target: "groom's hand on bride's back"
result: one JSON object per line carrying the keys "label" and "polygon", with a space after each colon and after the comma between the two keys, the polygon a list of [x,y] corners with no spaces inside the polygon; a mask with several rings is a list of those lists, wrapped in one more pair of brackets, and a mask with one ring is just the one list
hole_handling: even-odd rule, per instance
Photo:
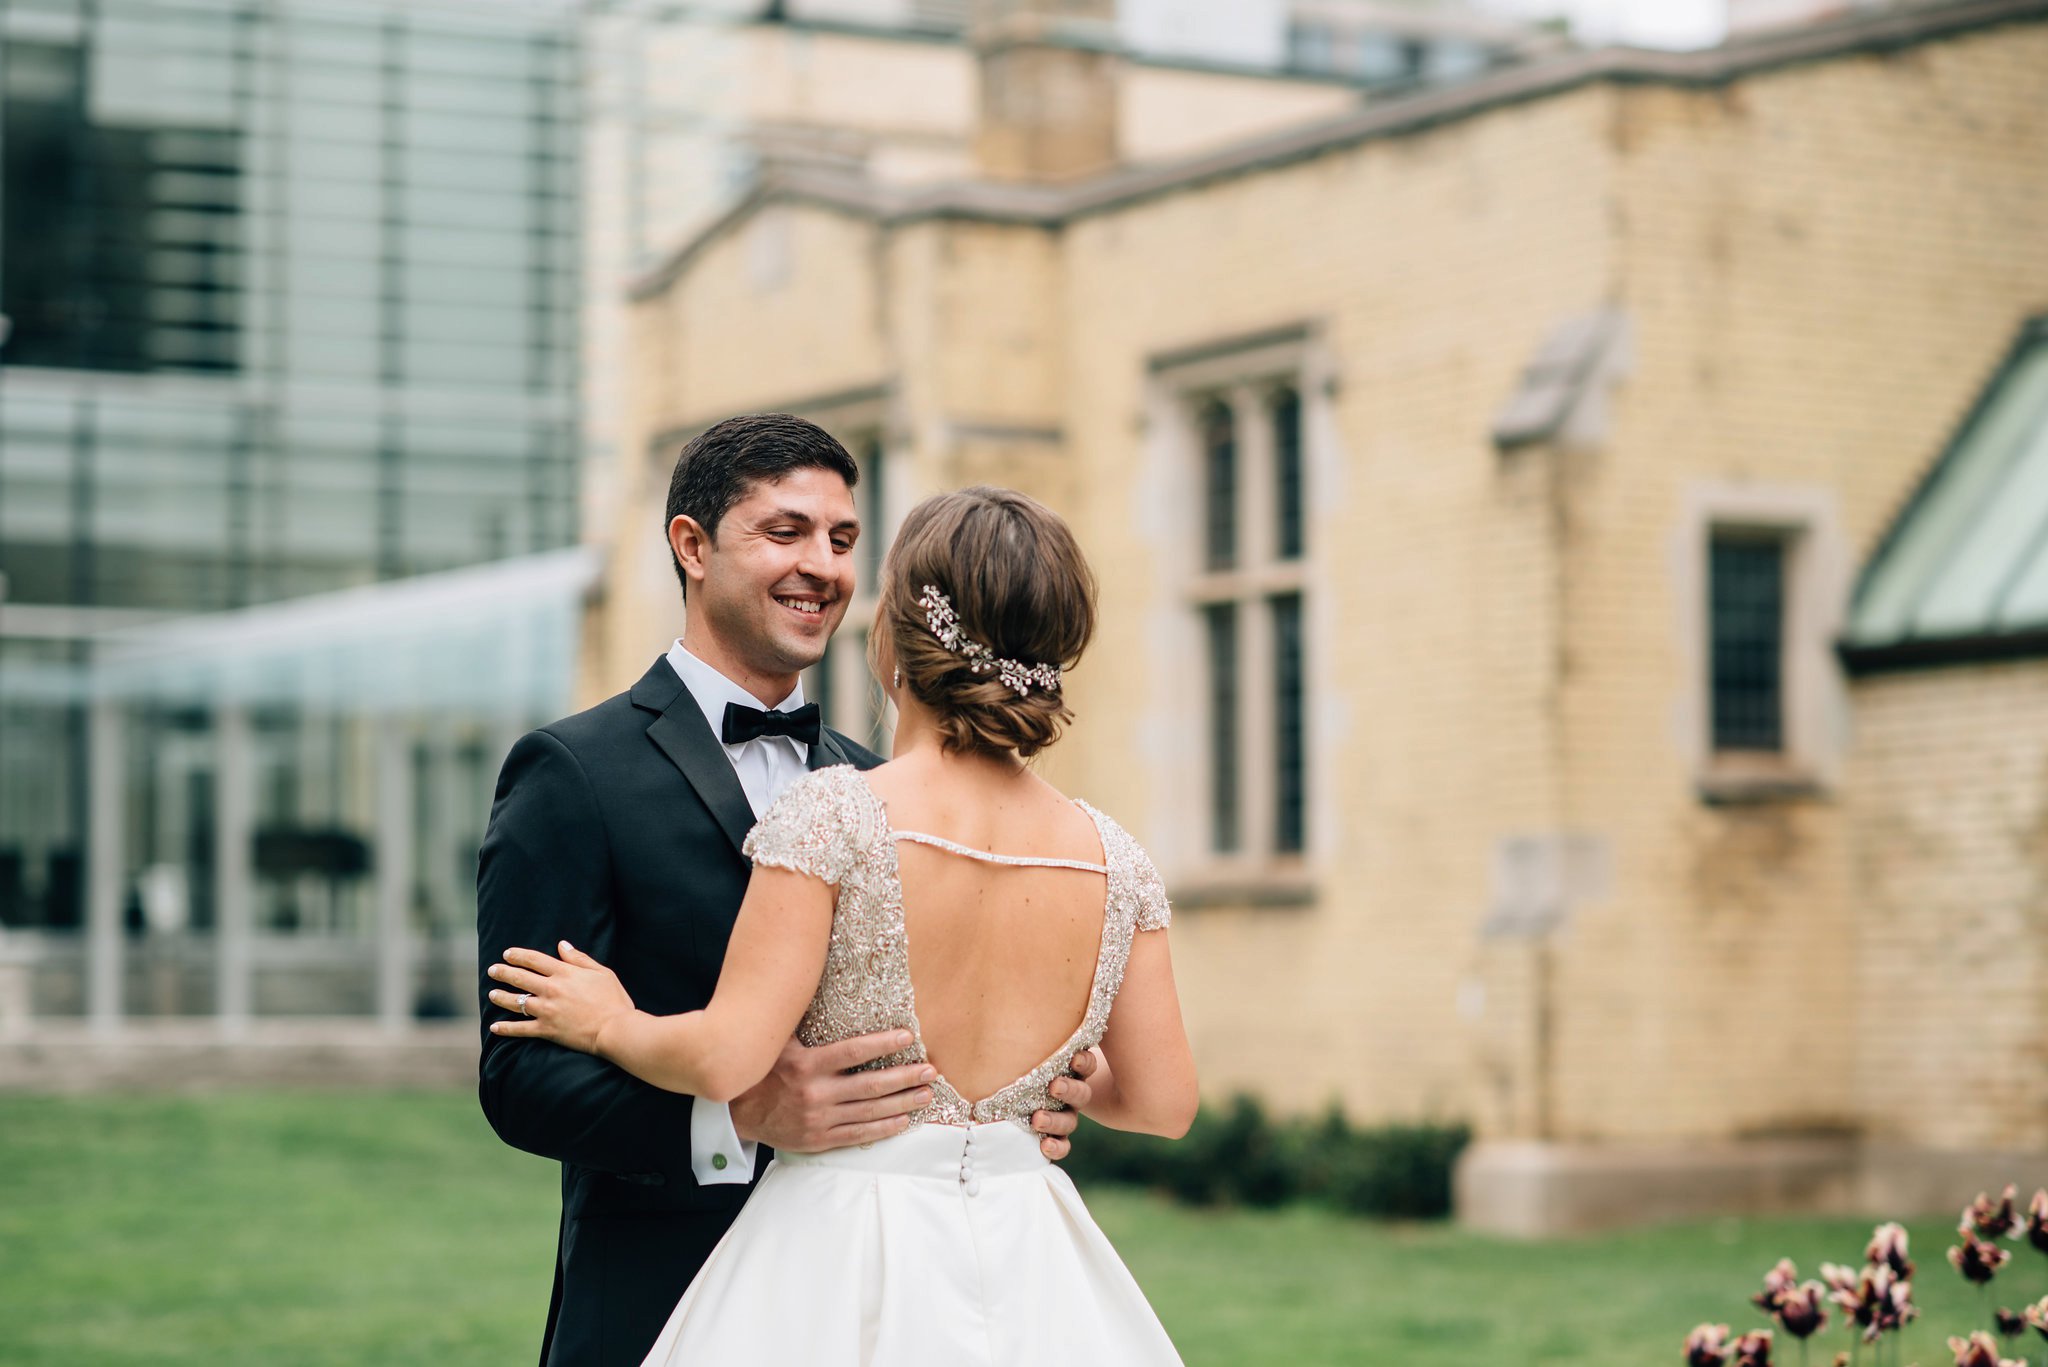
{"label": "groom's hand on bride's back", "polygon": [[1055,1079],[1050,1086],[1051,1093],[1065,1108],[1057,1111],[1041,1110],[1032,1115],[1032,1129],[1039,1134],[1041,1151],[1052,1161],[1063,1161],[1071,1151],[1071,1136],[1077,1127],[1080,1115],[1092,1100],[1092,1089],[1088,1080],[1095,1074],[1101,1060],[1093,1049],[1074,1054],[1070,1075]]}
{"label": "groom's hand on bride's back", "polygon": [[731,1113],[738,1136],[790,1152],[816,1152],[873,1142],[904,1131],[910,1113],[931,1101],[930,1083],[937,1075],[928,1063],[914,1063],[856,1072],[848,1071],[909,1046],[913,1037],[906,1031],[885,1031],[851,1038],[813,1049],[789,1040],[767,1078],[731,1102]]}
{"label": "groom's hand on bride's back", "polygon": [[[905,1131],[910,1113],[929,1103],[936,1071],[926,1062],[855,1072],[850,1071],[910,1045],[909,1032],[891,1031],[858,1036],[813,1049],[789,1040],[767,1078],[731,1102],[731,1113],[738,1136],[789,1152],[816,1152],[873,1142]],[[1099,1064],[1092,1050],[1074,1057],[1071,1075],[1054,1081],[1052,1091],[1066,1109],[1035,1112],[1031,1121],[1045,1156],[1056,1161],[1066,1158],[1079,1115],[1092,1099],[1088,1080]]]}

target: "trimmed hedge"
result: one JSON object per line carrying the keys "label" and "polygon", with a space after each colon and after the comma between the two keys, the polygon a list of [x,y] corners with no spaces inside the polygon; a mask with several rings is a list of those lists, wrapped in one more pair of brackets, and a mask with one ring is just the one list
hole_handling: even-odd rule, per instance
{"label": "trimmed hedge", "polygon": [[1064,1166],[1078,1183],[1112,1183],[1160,1190],[1187,1204],[1270,1207],[1298,1200],[1316,1201],[1353,1214],[1394,1218],[1437,1218],[1450,1214],[1452,1169],[1471,1136],[1467,1125],[1398,1124],[1355,1129],[1334,1104],[1321,1118],[1272,1121],[1254,1098],[1239,1094],[1221,1108],[1204,1105],[1187,1136],[1176,1142],[1089,1125],[1080,1133]]}

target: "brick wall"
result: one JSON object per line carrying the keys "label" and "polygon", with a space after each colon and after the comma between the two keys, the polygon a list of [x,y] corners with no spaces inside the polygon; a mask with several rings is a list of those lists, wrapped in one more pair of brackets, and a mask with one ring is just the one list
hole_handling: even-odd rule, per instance
{"label": "brick wall", "polygon": [[1852,850],[1859,895],[1854,946],[1836,946],[1827,971],[1848,974],[1855,985],[1856,1096],[1875,1136],[1940,1149],[2034,1149],[2048,1130],[2048,1041],[2042,991],[2048,930],[2048,663],[2028,661],[1869,677],[1855,687],[1857,718],[1849,806],[1854,819]]}

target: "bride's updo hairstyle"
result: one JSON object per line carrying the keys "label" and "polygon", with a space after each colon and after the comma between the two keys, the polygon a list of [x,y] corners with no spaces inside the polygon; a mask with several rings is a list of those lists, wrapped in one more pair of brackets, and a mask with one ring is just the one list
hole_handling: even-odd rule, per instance
{"label": "bride's updo hairstyle", "polygon": [[1029,679],[1022,693],[993,666],[948,645],[935,633],[921,599],[932,585],[950,602],[960,638],[986,647],[994,660],[1064,669],[1076,664],[1094,631],[1096,584],[1067,523],[1041,503],[1012,489],[978,486],[925,499],[907,515],[885,559],[879,587],[877,625],[887,632],[905,687],[934,712],[946,751],[1009,753],[1028,759],[1053,743],[1072,716],[1060,687]]}

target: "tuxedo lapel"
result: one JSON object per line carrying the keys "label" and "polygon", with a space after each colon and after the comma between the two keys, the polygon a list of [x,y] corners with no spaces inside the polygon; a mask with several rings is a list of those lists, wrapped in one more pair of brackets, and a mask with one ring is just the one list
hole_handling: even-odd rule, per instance
{"label": "tuxedo lapel", "polygon": [[686,778],[738,852],[757,819],[732,763],[709,727],[698,704],[663,657],[631,692],[635,706],[658,713],[646,734]]}
{"label": "tuxedo lapel", "polygon": [[807,768],[813,771],[830,766],[848,764],[852,762],[840,747],[835,735],[829,728],[821,727],[819,743],[808,747]]}

